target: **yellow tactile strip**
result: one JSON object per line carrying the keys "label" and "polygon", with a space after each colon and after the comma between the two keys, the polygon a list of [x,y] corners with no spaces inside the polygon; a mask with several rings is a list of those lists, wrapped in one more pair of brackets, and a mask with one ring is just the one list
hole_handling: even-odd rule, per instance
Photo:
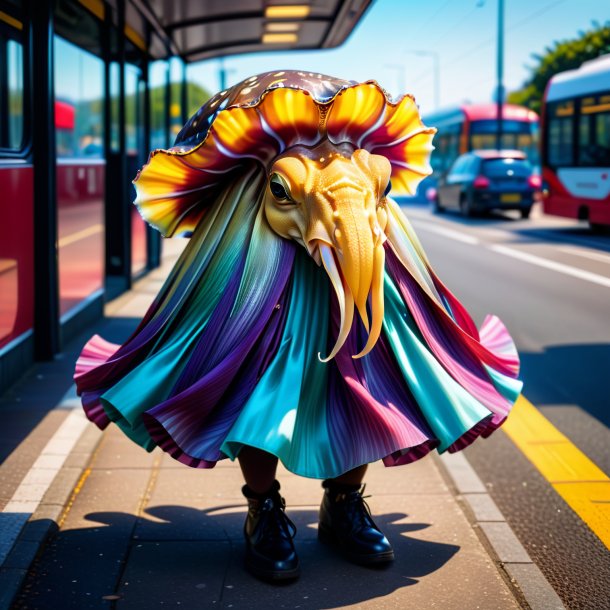
{"label": "yellow tactile strip", "polygon": [[520,396],[507,420],[502,428],[512,440],[564,500],[589,527],[608,549],[610,549],[610,478],[548,420],[524,396]]}

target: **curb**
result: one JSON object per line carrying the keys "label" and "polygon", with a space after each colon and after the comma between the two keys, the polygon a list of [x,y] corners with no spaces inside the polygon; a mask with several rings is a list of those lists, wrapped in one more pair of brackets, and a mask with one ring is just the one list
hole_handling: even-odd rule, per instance
{"label": "curb", "polygon": [[485,543],[500,570],[515,593],[518,600],[523,600],[531,610],[566,610],[564,604],[538,567],[532,560],[488,492],[485,486],[472,467],[463,453],[443,453],[438,460],[447,477],[452,484],[458,500],[471,523]]}
{"label": "curb", "polygon": [[71,504],[72,495],[78,492],[78,485],[88,462],[101,440],[102,432],[88,422],[80,406],[80,401],[75,392],[73,385],[54,409],[67,409],[71,411],[48,442],[38,458],[15,491],[11,499],[0,514],[0,527],[3,535],[0,544],[0,610],[9,610],[14,602],[31,565],[49,536],[57,530]]}

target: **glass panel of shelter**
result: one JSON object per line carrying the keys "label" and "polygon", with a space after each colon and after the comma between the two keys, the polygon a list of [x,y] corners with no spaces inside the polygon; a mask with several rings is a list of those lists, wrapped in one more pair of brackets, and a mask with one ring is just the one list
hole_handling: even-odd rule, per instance
{"label": "glass panel of shelter", "polygon": [[[57,35],[54,39],[55,94],[55,121],[57,164],[56,171],[57,195],[60,314],[64,315],[97,292],[102,290],[104,278],[104,223],[105,165],[103,142],[104,65],[102,59]],[[95,22],[93,17],[83,12],[83,19]]]}
{"label": "glass panel of shelter", "polygon": [[[127,170],[127,179],[132,180],[145,161],[147,152],[147,144],[145,140],[144,109],[146,84],[143,78],[143,71],[141,66],[134,63],[125,63],[125,115]],[[131,209],[131,271],[132,277],[136,277],[145,271],[147,263],[146,224],[139,214],[136,207],[132,204]],[[132,185],[130,189],[131,201],[135,198],[135,191]]]}

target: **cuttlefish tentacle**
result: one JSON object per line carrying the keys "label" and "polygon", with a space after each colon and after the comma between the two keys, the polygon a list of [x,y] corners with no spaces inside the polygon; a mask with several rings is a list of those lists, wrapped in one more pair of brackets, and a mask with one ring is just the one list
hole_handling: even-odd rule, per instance
{"label": "cuttlefish tentacle", "polygon": [[334,288],[340,311],[340,323],[339,334],[334,346],[328,356],[323,359],[319,353],[318,356],[321,362],[327,362],[334,358],[345,342],[350,331],[352,325],[354,310],[354,299],[348,285],[344,287],[342,278],[335,260],[332,248],[325,243],[319,243],[319,250],[324,267]]}
{"label": "cuttlefish tentacle", "polygon": [[372,315],[372,323],[366,344],[362,351],[352,357],[355,359],[361,358],[370,352],[376,343],[381,333],[384,316],[384,275],[385,251],[382,245],[378,245],[375,249],[373,268],[373,274],[370,298],[370,304]]}

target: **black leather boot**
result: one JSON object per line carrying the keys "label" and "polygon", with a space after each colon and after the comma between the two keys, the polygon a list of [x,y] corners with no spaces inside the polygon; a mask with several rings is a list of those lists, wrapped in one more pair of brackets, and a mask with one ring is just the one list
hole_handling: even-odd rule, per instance
{"label": "black leather boot", "polygon": [[277,479],[268,491],[262,494],[255,493],[245,484],[241,490],[248,501],[248,512],[244,526],[244,532],[246,544],[245,564],[248,571],[258,578],[269,581],[277,581],[297,578],[300,574],[298,557],[294,546],[293,539],[296,533],[296,525],[285,515],[285,501],[279,493],[280,486]]}
{"label": "black leather boot", "polygon": [[361,565],[377,565],[391,562],[394,558],[394,552],[389,542],[373,521],[370,510],[363,497],[365,486],[339,484],[332,480],[324,480],[322,485],[325,490],[319,513],[318,539],[322,542],[333,546],[341,552],[348,560]]}

